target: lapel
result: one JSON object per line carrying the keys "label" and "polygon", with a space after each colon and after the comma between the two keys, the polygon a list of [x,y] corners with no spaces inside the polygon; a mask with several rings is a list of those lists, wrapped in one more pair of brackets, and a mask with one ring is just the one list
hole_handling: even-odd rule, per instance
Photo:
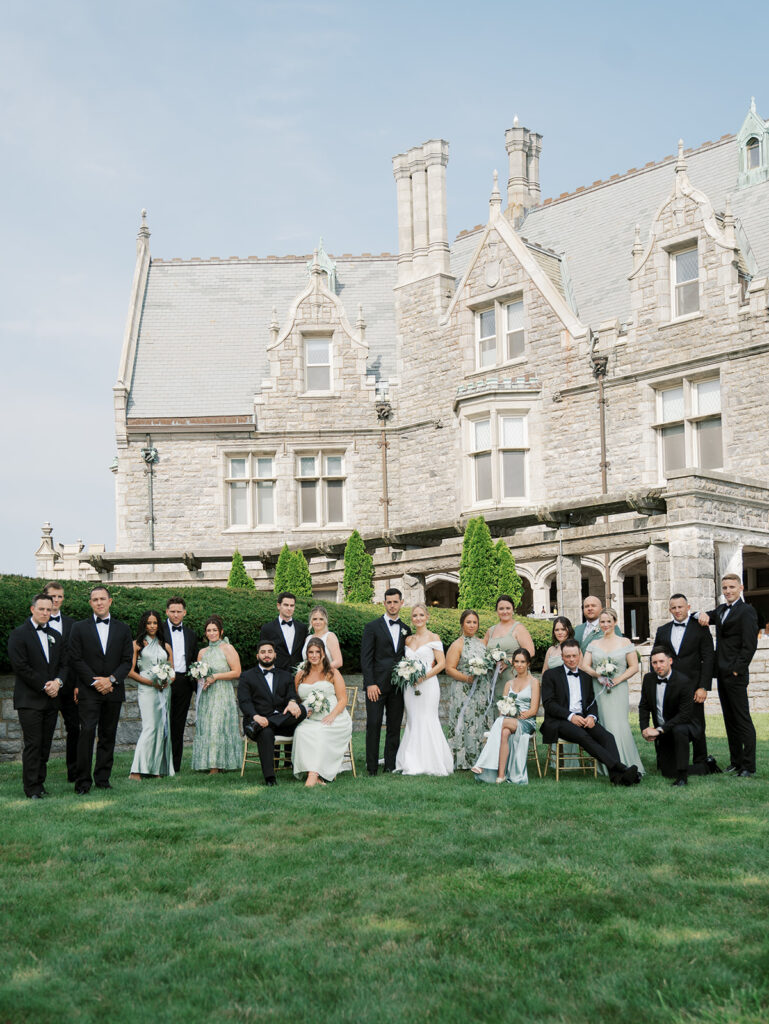
{"label": "lapel", "polygon": [[27,620],[26,625],[28,628],[30,651],[39,664],[47,666],[52,663],[53,657],[53,646],[49,644],[49,657],[47,661],[38,636],[38,631],[31,621]]}
{"label": "lapel", "polygon": [[264,693],[272,700],[274,697],[274,691],[276,683],[276,669],[274,665],[272,670],[273,678],[273,690],[270,689],[261,666],[257,664],[256,669],[256,678]]}
{"label": "lapel", "polygon": [[[288,647],[282,627],[280,616],[278,616],[274,621],[278,642],[289,656],[293,653]],[[296,638],[296,629],[295,627],[294,637]]]}

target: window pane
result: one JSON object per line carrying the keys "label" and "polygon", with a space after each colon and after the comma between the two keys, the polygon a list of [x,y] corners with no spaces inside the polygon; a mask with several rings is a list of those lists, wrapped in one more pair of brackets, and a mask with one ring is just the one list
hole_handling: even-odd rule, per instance
{"label": "window pane", "polygon": [[489,453],[474,457],[476,501],[480,501],[489,500],[492,496],[491,469],[491,454]]}
{"label": "window pane", "polygon": [[680,285],[684,282],[697,279],[698,275],[698,251],[696,247],[684,252],[677,253],[675,256],[676,278],[676,284]]}
{"label": "window pane", "polygon": [[248,483],[233,483],[229,485],[230,495],[230,525],[248,525]]}
{"label": "window pane", "polygon": [[749,140],[747,144],[747,163],[748,169],[752,169],[758,167],[760,163],[760,149],[758,140],[754,137]]}
{"label": "window pane", "polygon": [[496,338],[494,337],[489,340],[480,342],[479,347],[479,364],[481,367],[492,366],[496,364]]}
{"label": "window pane", "polygon": [[677,287],[676,292],[676,316],[682,316],[699,311],[699,281],[692,281]]}
{"label": "window pane", "polygon": [[246,458],[231,458],[229,461],[229,475],[233,478],[246,478]]}
{"label": "window pane", "polygon": [[329,354],[330,344],[328,339],[321,338],[309,339],[306,342],[306,360],[308,365],[329,364]]}
{"label": "window pane", "polygon": [[273,462],[272,458],[259,458],[257,461],[257,476],[260,478],[268,478],[273,476]]}
{"label": "window pane", "polygon": [[662,431],[663,455],[663,472],[665,473],[685,467],[685,454],[684,425],[665,428]]}
{"label": "window pane", "polygon": [[259,525],[274,524],[274,484],[271,482],[259,482],[257,485],[256,495],[257,501],[257,519]]}
{"label": "window pane", "polygon": [[330,476],[341,476],[343,472],[342,456],[326,456],[326,474]]}
{"label": "window pane", "polygon": [[525,454],[521,451],[503,451],[502,458],[503,497],[520,497],[525,496]]}
{"label": "window pane", "polygon": [[315,468],[315,457],[300,457],[300,475],[303,477],[312,477],[316,475]]}
{"label": "window pane", "polygon": [[326,482],[327,514],[327,522],[344,522],[343,480],[335,480]]}
{"label": "window pane", "polygon": [[698,463],[702,469],[720,469],[723,465],[722,438],[722,426],[720,417],[701,422],[697,425]]}
{"label": "window pane", "polygon": [[525,335],[523,330],[517,330],[519,331],[509,332],[507,336],[507,358],[512,359],[516,358],[524,354],[524,349]]}
{"label": "window pane", "polygon": [[487,449],[491,447],[491,442],[490,419],[475,421],[474,426],[475,448],[477,450]]}
{"label": "window pane", "polygon": [[524,447],[524,421],[523,417],[502,417],[501,422],[501,443],[502,447],[513,447],[517,448]]}
{"label": "window pane", "polygon": [[315,482],[301,482],[300,487],[300,518],[303,523],[314,523],[317,521],[316,500],[316,492],[317,486]]}
{"label": "window pane", "polygon": [[330,366],[313,366],[307,365],[307,389],[311,391],[330,391]]}
{"label": "window pane", "polygon": [[683,419],[684,415],[684,402],[683,387],[679,386],[661,391],[662,421],[665,422]]}
{"label": "window pane", "polygon": [[479,314],[479,338],[487,338],[496,334],[495,323],[495,309],[494,308],[484,311]]}
{"label": "window pane", "polygon": [[696,409],[695,411],[697,415],[706,415],[712,413],[718,413],[721,411],[720,394],[720,381],[717,379],[706,381],[698,382],[695,387],[696,395]]}
{"label": "window pane", "polygon": [[520,300],[507,305],[507,331],[523,330],[524,326],[523,313],[523,301]]}

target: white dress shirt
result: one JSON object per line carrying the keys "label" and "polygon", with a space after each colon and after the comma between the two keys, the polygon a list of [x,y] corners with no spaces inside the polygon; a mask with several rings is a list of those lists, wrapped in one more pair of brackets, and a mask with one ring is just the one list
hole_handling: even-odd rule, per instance
{"label": "white dress shirt", "polygon": [[94,620],[99,637],[103,652],[106,654],[109,634],[109,623],[99,622],[96,621],[98,616],[94,615]]}
{"label": "white dress shirt", "polygon": [[400,619],[391,620],[389,615],[385,613],[384,620],[388,627],[393,643],[394,648],[396,651],[400,640],[401,623]]}
{"label": "white dress shirt", "polygon": [[61,617],[61,613],[58,613],[58,619],[56,620],[52,617],[49,621],[48,625],[50,629],[54,630],[63,636],[63,623]]}
{"label": "white dress shirt", "polygon": [[292,619],[291,626],[287,625],[285,620],[281,617],[280,620],[280,624],[287,649],[291,653],[293,649],[295,634],[295,626]]}
{"label": "white dress shirt", "polygon": [[567,682],[569,689],[569,721],[575,715],[582,716],[582,699],[581,682],[578,674],[576,677],[570,674],[570,670],[564,666]]}
{"label": "white dress shirt", "polygon": [[[659,728],[663,727],[665,723],[664,721],[663,708],[667,684],[670,678],[669,675],[665,677],[665,682],[657,682],[656,691],[656,697],[658,724]],[[657,677],[658,681],[661,677]]]}
{"label": "white dress shirt", "polygon": [[30,622],[36,631],[38,639],[41,645],[46,661],[50,661],[49,652],[49,645],[47,635],[44,631],[37,629],[37,623],[30,617]]}
{"label": "white dress shirt", "polygon": [[173,625],[169,619],[168,623],[171,635],[171,644],[172,648],[174,669],[175,673],[185,673],[187,670],[185,650],[185,644],[183,628],[181,630],[174,630]]}
{"label": "white dress shirt", "polygon": [[274,694],[273,685],[273,669],[266,670],[262,668],[263,675],[268,686],[270,690],[271,694]]}
{"label": "white dress shirt", "polygon": [[685,630],[689,619],[679,622],[675,620],[672,621],[671,636],[671,644],[676,654],[679,653]]}

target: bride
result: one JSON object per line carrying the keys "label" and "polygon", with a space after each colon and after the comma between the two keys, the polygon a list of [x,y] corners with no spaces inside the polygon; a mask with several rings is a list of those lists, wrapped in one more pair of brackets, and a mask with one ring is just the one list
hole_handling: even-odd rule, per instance
{"label": "bride", "polygon": [[422,663],[425,672],[416,687],[407,687],[404,691],[404,700],[407,717],[405,732],[397,752],[395,770],[407,775],[422,774],[444,776],[453,773],[453,757],[441,726],[439,716],[440,686],[437,677],[445,665],[443,646],[438,636],[427,629],[428,612],[424,604],[416,604],[411,611],[414,631],[406,640],[404,658]]}

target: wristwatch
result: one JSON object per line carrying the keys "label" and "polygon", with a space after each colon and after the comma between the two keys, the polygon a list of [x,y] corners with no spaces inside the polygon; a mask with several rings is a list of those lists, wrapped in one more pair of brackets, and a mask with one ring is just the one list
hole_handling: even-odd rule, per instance
{"label": "wristwatch", "polygon": [[117,681],[115,676],[114,675],[110,675],[109,680],[111,684],[115,685]]}

